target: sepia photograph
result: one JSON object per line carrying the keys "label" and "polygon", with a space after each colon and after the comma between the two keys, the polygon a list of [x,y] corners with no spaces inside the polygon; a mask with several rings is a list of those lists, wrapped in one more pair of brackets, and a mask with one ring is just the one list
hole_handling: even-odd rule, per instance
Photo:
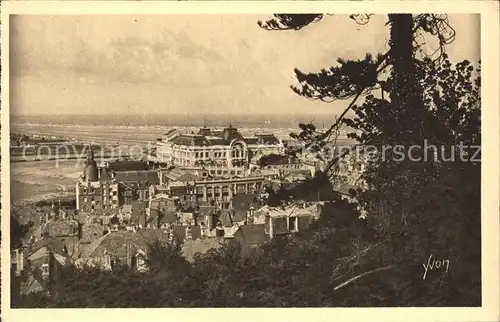
{"label": "sepia photograph", "polygon": [[484,303],[482,209],[483,139],[481,17],[480,13],[433,13],[430,6],[424,13],[304,13],[106,14],[18,14],[9,16],[9,99],[8,128],[2,130],[3,150],[8,149],[8,172],[10,227],[2,233],[10,239],[10,308],[340,308],[457,307],[480,308]]}

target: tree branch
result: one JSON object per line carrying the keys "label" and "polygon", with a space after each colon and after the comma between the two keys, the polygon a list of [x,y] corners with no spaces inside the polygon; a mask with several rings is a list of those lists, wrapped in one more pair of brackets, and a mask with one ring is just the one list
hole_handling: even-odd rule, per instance
{"label": "tree branch", "polygon": [[392,268],[394,266],[392,265],[388,266],[386,266],[384,267],[375,269],[361,274],[354,277],[339,285],[334,288],[334,292],[335,291],[355,281],[356,280],[368,275],[378,272],[388,270]]}

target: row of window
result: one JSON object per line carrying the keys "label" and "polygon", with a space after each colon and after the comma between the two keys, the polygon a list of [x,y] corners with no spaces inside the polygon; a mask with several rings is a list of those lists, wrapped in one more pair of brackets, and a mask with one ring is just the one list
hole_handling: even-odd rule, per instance
{"label": "row of window", "polygon": [[[278,167],[284,168],[287,169],[300,169],[301,167],[301,165],[299,164],[285,164],[283,165],[277,166]],[[277,167],[276,166],[270,165],[269,165],[265,167],[268,169],[271,169]]]}
{"label": "row of window", "polygon": [[[83,201],[84,203],[88,203],[90,201],[93,205],[99,206],[100,205],[100,201],[98,200],[94,200],[94,197],[93,197],[89,200],[89,198],[85,197],[84,196]],[[108,199],[105,197],[103,200],[103,204],[108,204]],[[116,204],[117,200],[116,199],[112,199],[110,200],[112,204]]]}
{"label": "row of window", "polygon": [[[183,152],[176,152],[172,155],[174,159],[180,159],[191,158],[194,156],[195,159],[207,159],[211,157],[218,159],[225,159],[229,156],[228,152],[224,151],[218,152],[214,152],[210,153],[210,151],[201,151],[197,152]],[[241,150],[233,150],[230,155],[234,158],[240,158],[246,155],[245,151]],[[158,154],[164,156],[169,156],[169,153]]]}
{"label": "row of window", "polygon": [[209,170],[209,173],[212,175],[229,175],[227,174],[234,175],[242,175],[243,173],[243,171],[241,170]]}
{"label": "row of window", "polygon": [[[92,188],[92,187],[87,189],[87,187],[83,187],[82,190],[83,194],[94,194],[96,193],[96,189]],[[116,195],[117,193],[117,191],[116,190],[112,190],[111,192],[110,190],[110,195]]]}

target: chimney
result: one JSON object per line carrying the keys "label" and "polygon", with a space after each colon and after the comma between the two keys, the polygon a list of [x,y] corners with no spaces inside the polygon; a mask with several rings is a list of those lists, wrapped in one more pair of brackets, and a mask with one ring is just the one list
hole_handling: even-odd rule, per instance
{"label": "chimney", "polygon": [[274,236],[273,227],[273,220],[271,219],[273,219],[270,215],[269,218],[269,233],[271,240]]}
{"label": "chimney", "polygon": [[21,274],[23,270],[24,260],[24,254],[22,249],[16,249],[15,252],[16,268],[16,272],[15,272],[17,276],[21,275]]}
{"label": "chimney", "polygon": [[126,247],[126,257],[127,267],[131,268],[132,265],[131,250],[130,244],[127,244]]}
{"label": "chimney", "polygon": [[47,263],[42,264],[41,269],[42,267],[42,282],[43,288],[47,295],[50,295],[50,266],[52,254],[49,250],[46,251],[47,259]]}

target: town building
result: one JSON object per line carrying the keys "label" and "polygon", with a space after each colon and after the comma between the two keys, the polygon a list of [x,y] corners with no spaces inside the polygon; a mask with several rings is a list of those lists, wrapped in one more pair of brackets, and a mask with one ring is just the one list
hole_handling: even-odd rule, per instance
{"label": "town building", "polygon": [[254,215],[254,224],[264,224],[265,232],[270,238],[274,238],[275,236],[299,232],[307,229],[314,221],[318,219],[321,213],[322,203],[312,203],[308,204],[304,202],[295,202],[297,203],[283,207],[274,207],[264,206],[256,211]]}
{"label": "town building", "polygon": [[76,182],[76,206],[77,210],[93,212],[99,209],[118,209],[125,205],[131,204],[135,201],[147,201],[149,198],[149,187],[160,182],[157,170],[150,170],[146,164],[138,162],[105,164],[102,168],[97,166],[92,149],[87,149],[87,158],[82,177]]}
{"label": "town building", "polygon": [[234,126],[230,125],[221,131],[217,131],[206,127],[201,128],[197,133],[181,133],[176,129],[172,129],[166,133],[157,141],[156,154],[156,161],[158,162],[180,167],[189,167],[205,165],[236,166],[247,165],[254,155],[281,154],[284,152],[284,144],[272,134],[256,134],[252,137],[244,137]]}
{"label": "town building", "polygon": [[161,191],[171,197],[176,197],[185,202],[188,201],[200,204],[218,204],[223,208],[227,208],[232,197],[239,193],[255,193],[259,192],[265,179],[262,177],[242,177],[244,178],[221,179],[213,179],[190,181],[172,181],[167,184],[152,186],[150,188],[150,197],[158,191]]}
{"label": "town building", "polygon": [[34,293],[42,292],[49,296],[57,294],[59,282],[62,276],[62,271],[71,261],[64,244],[58,239],[48,237],[44,237],[32,245],[25,249],[18,249],[13,251],[11,255],[12,268],[15,273],[13,283],[19,284],[14,289],[18,289],[21,294],[13,294],[13,296],[27,295]]}

